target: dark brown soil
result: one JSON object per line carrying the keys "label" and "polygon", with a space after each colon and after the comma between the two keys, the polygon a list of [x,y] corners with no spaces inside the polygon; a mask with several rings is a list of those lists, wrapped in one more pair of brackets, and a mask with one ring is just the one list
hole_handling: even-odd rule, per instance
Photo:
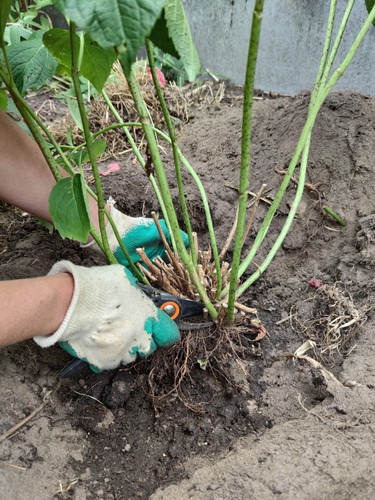
{"label": "dark brown soil", "polygon": [[[353,403],[358,395],[352,387],[352,397],[337,395],[306,363],[285,361],[283,355],[294,352],[307,338],[286,320],[292,307],[316,293],[307,283],[313,277],[331,286],[340,281],[340,289],[349,291],[357,308],[366,306],[368,321],[342,352],[335,352],[328,366],[342,381],[359,379],[368,392],[360,392],[362,412],[374,406],[374,380],[370,344],[371,306],[374,302],[375,184],[373,161],[374,155],[375,99],[352,93],[334,93],[328,100],[320,114],[314,131],[309,162],[309,181],[318,191],[306,190],[294,226],[271,267],[245,296],[245,303],[256,308],[268,332],[267,338],[248,352],[241,369],[235,359],[227,361],[225,378],[216,370],[202,370],[197,361],[182,386],[184,402],[174,394],[156,403],[150,396],[149,375],[150,360],[135,366],[96,375],[86,372],[59,385],[42,411],[13,437],[0,444],[0,491],[5,492],[5,498],[93,498],[118,499],[147,498],[159,488],[190,476],[196,470],[222,458],[227,461],[228,450],[238,447],[238,438],[245,435],[247,455],[254,458],[253,470],[266,461],[272,443],[284,443],[285,428],[291,421],[305,428],[304,440],[311,441],[311,451],[317,433],[328,442],[332,433],[331,428],[313,417],[306,422],[310,410],[321,412],[319,418],[328,422],[344,419],[347,430],[360,421]],[[199,174],[206,188],[220,248],[234,222],[237,176],[240,154],[241,99],[234,95],[216,107],[197,109],[180,136],[180,147]],[[12,279],[44,275],[57,260],[66,259],[88,266],[104,262],[90,251],[52,235],[26,214],[1,207],[0,279]],[[42,350],[30,342],[2,349],[0,395],[3,407],[0,419],[0,432],[5,431],[40,405],[44,396],[55,387],[58,373],[70,357],[57,347]],[[286,168],[303,125],[308,103],[306,95],[293,98],[264,99],[255,102],[253,136],[251,190],[257,192],[263,182],[268,184],[267,198],[273,198],[281,177],[274,170]],[[336,489],[323,482],[325,491],[315,484],[316,498],[371,498],[374,492],[370,470],[343,467],[328,460],[311,468],[312,456],[300,456],[300,473],[306,486],[325,471],[328,462]],[[121,171],[103,179],[106,194],[115,197],[120,209],[131,215],[147,215],[157,206],[146,177],[128,156],[122,163]],[[275,496],[309,498],[309,489],[299,485],[296,492],[289,482],[279,479],[278,485],[246,486],[246,481],[236,482],[228,477],[228,489],[216,498],[271,498]],[[204,486],[204,476],[182,486],[159,494],[158,498],[190,497],[189,490],[197,498],[215,498],[216,481],[208,471],[211,483]],[[189,180],[186,192],[195,227],[203,243],[208,241],[198,192]],[[375,414],[370,410],[356,440],[356,450],[365,455],[370,454]],[[291,186],[287,199],[279,209],[267,241],[256,260],[257,265],[284,222],[294,191]],[[322,206],[328,206],[346,220],[345,229],[323,214]],[[171,385],[160,363],[157,394],[165,393]],[[267,207],[261,204],[256,217],[255,230]],[[277,475],[277,467],[269,465],[268,483]],[[351,462],[350,449],[344,449],[343,463]],[[290,451],[287,444],[280,444],[279,455]],[[293,475],[294,462],[290,460],[286,474]],[[340,440],[348,432],[342,427]],[[172,180],[171,185],[176,197],[176,186]]]}

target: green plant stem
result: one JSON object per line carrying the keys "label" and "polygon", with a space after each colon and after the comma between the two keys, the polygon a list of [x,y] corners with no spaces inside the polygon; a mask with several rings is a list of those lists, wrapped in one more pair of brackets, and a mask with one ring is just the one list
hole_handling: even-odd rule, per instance
{"label": "green plant stem", "polygon": [[[252,247],[248,255],[241,264],[239,272],[240,277],[247,269],[264,239],[275,212],[280,202],[296,166],[298,159],[308,140],[319,110],[330,91],[337,81],[344,73],[352,60],[365,35],[370,28],[375,18],[375,6],[374,6],[362,27],[343,62],[331,77],[328,83],[317,93],[309,111],[308,117],[286,174],[276,196],[267,213],[259,230]],[[238,290],[237,296],[239,296],[257,279],[267,266],[262,265],[260,274],[254,273],[255,279],[251,277],[240,288]],[[220,297],[224,298],[228,290],[224,289]],[[268,266],[271,261],[267,258]]]}
{"label": "green plant stem", "polygon": [[197,266],[198,261],[194,243],[191,224],[188,211],[181,172],[181,167],[179,154],[177,148],[175,131],[172,122],[167,105],[165,101],[164,97],[155,68],[155,62],[153,52],[153,46],[150,40],[146,39],[146,49],[150,68],[154,85],[160,106],[162,110],[164,118],[169,134],[171,141],[176,177],[178,187],[180,203],[186,231],[188,235],[191,255],[194,265]]}
{"label": "green plant stem", "polygon": [[247,192],[249,188],[250,157],[251,149],[251,126],[253,93],[256,64],[259,45],[264,0],[256,0],[254,8],[248,54],[245,82],[243,110],[242,125],[241,156],[240,182],[238,192],[239,199],[238,208],[238,218],[231,269],[231,277],[229,289],[227,318],[230,323],[233,323],[234,319],[235,298],[238,278],[238,273],[240,262],[246,218],[247,200]]}
{"label": "green plant stem", "polygon": [[346,226],[346,222],[338,215],[329,208],[325,206],[324,205],[323,209],[325,213],[326,213],[336,220],[340,225],[344,227]]}
{"label": "green plant stem", "polygon": [[[136,157],[142,168],[146,171],[146,164],[143,158],[139,149],[136,144],[127,127],[130,126],[123,122],[121,117],[116,109],[113,105],[107,94],[103,88],[102,92],[102,96],[110,110],[116,119],[123,130],[130,145]],[[170,223],[160,191],[155,178],[153,174],[149,174],[149,178],[152,185],[159,204],[162,211],[163,215],[165,221],[171,236],[172,244],[173,248],[175,248],[175,243],[173,235],[170,227]],[[141,127],[140,122],[135,124]],[[94,134],[94,138],[98,135]]]}
{"label": "green plant stem", "polygon": [[285,238],[288,233],[293,222],[299,205],[304,191],[306,177],[307,163],[309,153],[311,133],[307,139],[302,155],[300,171],[296,193],[285,223],[277,239],[268,253],[266,258],[253,274],[243,283],[239,286],[236,294],[236,298],[240,297],[262,274],[270,264],[281,246]]}
{"label": "green plant stem", "polygon": [[76,43],[76,31],[74,23],[70,23],[70,34],[71,52],[72,66],[71,71],[73,84],[75,91],[78,106],[82,122],[83,130],[95,183],[97,193],[98,215],[99,225],[103,248],[104,253],[109,263],[117,263],[117,261],[109,247],[108,238],[105,225],[105,205],[103,191],[100,179],[99,170],[97,164],[96,157],[93,151],[93,143],[85,107],[80,87],[78,67],[77,64],[78,53]]}
{"label": "green plant stem", "polygon": [[9,86],[13,88],[15,88],[15,86],[10,64],[8,55],[4,41],[3,37],[0,41],[0,47],[2,51],[4,58],[6,69],[8,74],[9,82]]}
{"label": "green plant stem", "polygon": [[331,0],[330,9],[327,24],[325,40],[322,54],[313,90],[311,100],[315,99],[315,97],[321,86],[322,77],[325,69],[328,58],[330,46],[331,46],[332,34],[333,30],[336,11],[337,4],[337,0]]}
{"label": "green plant stem", "polygon": [[330,54],[321,79],[321,85],[323,86],[325,85],[333,64],[342,40],[343,35],[347,25],[353,6],[354,6],[355,0],[349,0],[341,23],[338,32],[332,49]]}
{"label": "green plant stem", "polygon": [[244,273],[251,262],[256,252],[259,248],[268,230],[270,223],[293,174],[295,168],[299,157],[303,149],[307,139],[312,129],[321,106],[332,88],[348,67],[364,37],[370,28],[375,17],[375,6],[366,20],[344,60],[337,70],[334,72],[326,86],[317,93],[315,101],[311,108],[293,156],[286,174],[273,202],[263,221],[252,248],[249,253],[240,266],[239,273],[239,278]]}
{"label": "green plant stem", "polygon": [[[305,146],[302,153],[300,173],[295,197],[284,225],[279,235],[266,258],[253,274],[239,287],[236,294],[237,299],[258,279],[272,261],[288,233],[293,222],[300,202],[303,194],[306,176],[309,151],[311,139],[311,131],[307,138]],[[321,88],[322,80],[328,58],[329,50],[331,43],[335,14],[336,12],[337,0],[332,0],[327,25],[325,41],[323,51],[310,102],[309,111],[315,102],[320,88]]]}
{"label": "green plant stem", "polygon": [[[217,269],[216,258],[219,259],[217,252],[216,240],[215,236],[213,223],[210,209],[209,204],[205,190],[203,185],[197,173],[196,173],[191,165],[178,147],[177,148],[178,153],[183,164],[192,177],[196,184],[200,193],[205,213],[206,221],[210,239],[211,248],[216,248],[216,252],[217,258],[213,252],[215,264],[215,268]],[[153,128],[154,132],[165,140],[171,145],[171,140],[169,136],[162,131],[156,128]],[[219,268],[219,273],[221,276],[221,271]],[[220,289],[222,284],[220,279]],[[217,292],[217,296],[221,295]]]}
{"label": "green plant stem", "polygon": [[122,66],[142,125],[158,180],[161,192],[168,216],[171,224],[171,228],[175,238],[177,251],[187,269],[192,280],[196,287],[201,299],[212,318],[217,318],[217,312],[210,300],[199,278],[197,271],[191,258],[185,247],[182,237],[170,192],[161,157],[144,101],[141,95],[140,90],[133,71],[128,75],[121,57],[122,52],[120,50],[119,57]]}
{"label": "green plant stem", "polygon": [[[183,164],[192,177],[196,183],[201,196],[202,201],[205,213],[206,221],[209,234],[211,247],[214,246],[213,242],[216,241],[214,232],[214,228],[212,218],[206,193],[203,185],[198,175],[188,161],[179,148],[177,148],[180,157]],[[139,122],[131,122],[127,123],[123,122],[125,123],[120,123],[109,126],[97,132],[92,136],[95,138],[109,130],[117,129],[122,127],[131,126],[137,126],[141,127],[143,125]],[[153,131],[162,138],[170,144],[171,144],[171,140],[169,136],[162,131],[154,127],[153,126]],[[143,158],[140,159],[144,162]]]}

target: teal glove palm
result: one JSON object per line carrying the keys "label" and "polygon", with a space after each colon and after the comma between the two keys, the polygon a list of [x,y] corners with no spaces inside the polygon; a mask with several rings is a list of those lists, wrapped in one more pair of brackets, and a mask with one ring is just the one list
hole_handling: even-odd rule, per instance
{"label": "teal glove palm", "polygon": [[154,352],[157,347],[167,347],[179,340],[180,334],[177,326],[168,315],[156,307],[153,303],[136,285],[136,281],[128,270],[120,265],[116,265],[88,268],[77,266],[67,261],[56,263],[49,274],[68,272],[73,275],[75,287],[72,300],[63,322],[55,333],[48,337],[35,337],[34,340],[43,347],[49,347],[57,342],[72,355],[88,362],[94,371],[114,368],[122,364],[128,364],[135,360],[137,356],[144,357]]}
{"label": "teal glove palm", "polygon": [[[118,229],[124,243],[134,263],[140,261],[140,257],[135,250],[138,248],[144,248],[148,258],[152,261],[157,257],[165,258],[166,254],[165,248],[153,219],[141,218],[143,217],[135,218],[127,216],[112,206],[110,206],[110,213]],[[128,262],[119,246],[116,238],[111,231],[108,236],[110,247],[119,263],[128,267]],[[166,237],[168,244],[171,244],[170,233],[164,220],[160,220],[160,225]],[[181,230],[181,234],[186,247],[190,246],[187,234]]]}

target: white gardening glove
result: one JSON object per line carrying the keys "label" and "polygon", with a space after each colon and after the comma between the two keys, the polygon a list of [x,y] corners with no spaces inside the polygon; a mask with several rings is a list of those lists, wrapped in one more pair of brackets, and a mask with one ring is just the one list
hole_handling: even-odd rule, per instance
{"label": "white gardening glove", "polygon": [[74,293],[66,315],[58,330],[51,335],[34,337],[35,342],[42,347],[49,347],[57,342],[71,354],[93,365],[94,371],[114,368],[122,364],[127,364],[135,360],[138,355],[142,357],[149,355],[158,347],[170,346],[180,338],[178,327],[168,315],[156,307],[151,300],[137,287],[136,282],[130,272],[121,265],[115,265],[87,268],[75,265],[67,261],[61,261],[54,265],[49,274],[53,275],[64,272],[72,274],[74,281]]}

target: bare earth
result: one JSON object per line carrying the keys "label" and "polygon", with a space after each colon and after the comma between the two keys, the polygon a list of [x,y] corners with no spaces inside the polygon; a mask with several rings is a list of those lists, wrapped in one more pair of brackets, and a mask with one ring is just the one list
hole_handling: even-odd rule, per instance
{"label": "bare earth", "polygon": [[[246,305],[256,307],[268,333],[240,368],[234,360],[228,362],[228,380],[195,364],[182,390],[199,411],[191,411],[174,395],[154,405],[149,396],[148,361],[130,370],[117,370],[96,375],[86,372],[70,380],[57,383],[58,372],[70,358],[57,347],[42,351],[32,341],[2,349],[0,364],[0,436],[35,410],[41,410],[12,436],[0,442],[0,498],[10,500],[63,498],[84,499],[186,498],[203,499],[372,499],[375,495],[374,477],[375,407],[374,331],[375,245],[375,192],[374,157],[375,99],[352,93],[336,93],[330,96],[318,118],[312,141],[308,181],[319,191],[306,190],[293,229],[271,267],[246,295]],[[241,100],[230,96],[218,106],[198,109],[181,133],[180,147],[199,173],[207,189],[221,247],[234,219],[236,192],[227,185],[236,185],[239,160]],[[0,207],[0,279],[11,279],[45,275],[56,260],[67,259],[86,266],[104,263],[94,253],[49,233],[29,216]],[[286,169],[303,124],[308,102],[306,95],[293,98],[266,99],[255,101],[253,161],[250,189],[257,192],[264,181],[268,186],[267,196],[272,198],[281,179],[274,169]],[[314,309],[317,291],[307,285],[311,277],[339,290],[361,314],[362,325],[340,348],[323,357],[323,364],[336,378],[326,375],[305,360],[294,360],[290,355],[308,338],[303,326],[307,320],[318,319],[324,312],[324,304]],[[120,208],[132,215],[148,214],[156,205],[144,175],[129,157],[122,158],[120,172],[104,178],[106,194],[115,197]],[[202,241],[207,239],[197,189],[189,184],[186,194]],[[272,242],[288,211],[288,203],[282,204],[269,235]],[[323,214],[322,206],[327,206],[346,219],[345,229]],[[160,390],[168,390],[168,382],[160,372]],[[267,206],[262,203],[257,214],[257,225]],[[285,318],[298,312],[299,324]],[[287,193],[289,204],[295,191],[292,186]],[[345,339],[347,327],[340,332]]]}

